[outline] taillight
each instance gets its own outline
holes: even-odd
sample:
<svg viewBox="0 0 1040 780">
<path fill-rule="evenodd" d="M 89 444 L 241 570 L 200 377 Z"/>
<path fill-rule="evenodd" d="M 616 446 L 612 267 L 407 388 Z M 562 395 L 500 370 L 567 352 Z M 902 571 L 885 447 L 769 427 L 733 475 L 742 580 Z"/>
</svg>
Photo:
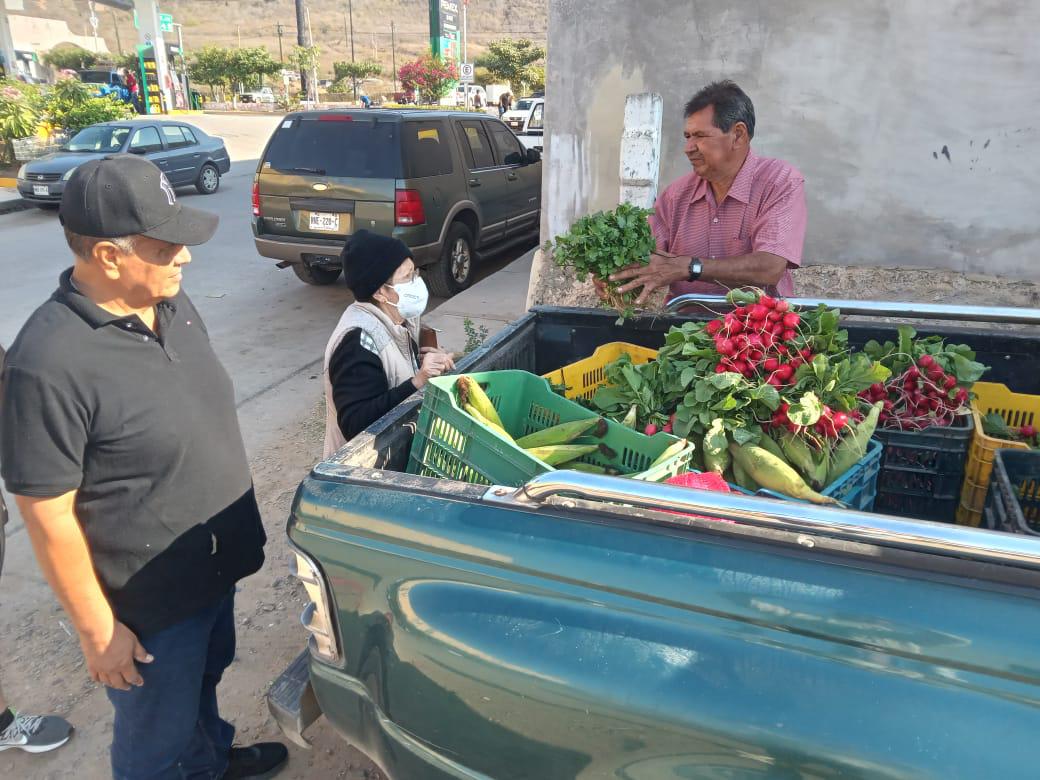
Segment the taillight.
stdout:
<svg viewBox="0 0 1040 780">
<path fill-rule="evenodd" d="M 259 185 L 258 180 L 254 180 L 252 188 L 252 212 L 254 216 L 261 216 Z"/>
<path fill-rule="evenodd" d="M 324 578 L 317 564 L 299 550 L 294 548 L 296 563 L 295 575 L 304 586 L 311 601 L 305 608 L 301 618 L 302 625 L 311 635 L 311 650 L 320 658 L 329 662 L 337 662 L 340 658 L 338 643 L 330 611 L 331 606 Z"/>
<path fill-rule="evenodd" d="M 397 189 L 395 195 L 395 225 L 400 226 L 412 226 L 424 224 L 426 220 L 421 195 L 417 190 L 407 190 Z"/>
</svg>

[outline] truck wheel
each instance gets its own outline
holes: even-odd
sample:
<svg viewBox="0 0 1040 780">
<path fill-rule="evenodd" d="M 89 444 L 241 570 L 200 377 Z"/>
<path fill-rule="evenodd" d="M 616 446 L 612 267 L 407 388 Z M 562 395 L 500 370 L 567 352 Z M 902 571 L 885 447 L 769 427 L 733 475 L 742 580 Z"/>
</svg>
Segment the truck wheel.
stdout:
<svg viewBox="0 0 1040 780">
<path fill-rule="evenodd" d="M 304 262 L 292 263 L 292 268 L 299 279 L 308 284 L 319 286 L 324 286 L 334 283 L 338 278 L 342 269 L 334 268 L 326 268 L 309 265 Z"/>
<path fill-rule="evenodd" d="M 468 227 L 460 222 L 454 222 L 447 233 L 440 260 L 422 271 L 432 295 L 444 298 L 449 298 L 467 288 L 472 283 L 476 261 L 473 237 Z"/>
<path fill-rule="evenodd" d="M 219 189 L 220 175 L 218 169 L 212 164 L 207 163 L 202 167 L 195 185 L 199 193 L 206 195 L 214 194 Z"/>
</svg>

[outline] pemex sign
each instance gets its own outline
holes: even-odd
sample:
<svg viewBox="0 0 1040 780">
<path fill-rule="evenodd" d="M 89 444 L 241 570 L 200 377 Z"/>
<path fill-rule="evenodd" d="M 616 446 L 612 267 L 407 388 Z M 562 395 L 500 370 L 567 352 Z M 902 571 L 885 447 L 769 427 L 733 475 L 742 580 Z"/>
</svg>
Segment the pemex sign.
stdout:
<svg viewBox="0 0 1040 780">
<path fill-rule="evenodd" d="M 460 31 L 461 5 L 464 0 L 429 0 L 431 48 L 435 56 L 439 56 L 446 61 L 453 61 L 458 62 L 461 58 L 461 35 Z"/>
</svg>

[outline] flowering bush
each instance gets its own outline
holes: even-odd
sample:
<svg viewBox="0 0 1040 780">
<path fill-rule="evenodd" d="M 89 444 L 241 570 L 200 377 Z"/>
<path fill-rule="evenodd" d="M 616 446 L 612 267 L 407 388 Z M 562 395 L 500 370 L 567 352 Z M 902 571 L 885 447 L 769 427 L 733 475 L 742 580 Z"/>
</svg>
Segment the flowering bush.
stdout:
<svg viewBox="0 0 1040 780">
<path fill-rule="evenodd" d="M 90 87 L 74 79 L 65 79 L 57 82 L 44 96 L 44 112 L 47 119 L 52 125 L 63 128 L 71 135 L 90 125 L 101 122 L 132 118 L 137 114 L 131 105 L 121 101 L 117 95 L 94 96 Z"/>
<path fill-rule="evenodd" d="M 28 90 L 16 86 L 17 82 L 0 81 L 0 138 L 3 142 L 3 150 L 0 157 L 6 164 L 13 160 L 13 146 L 11 142 L 15 139 L 30 137 L 35 133 L 40 120 L 40 104 Z"/>
<path fill-rule="evenodd" d="M 453 62 L 447 62 L 429 53 L 413 62 L 407 63 L 399 68 L 398 77 L 405 91 L 416 91 L 424 102 L 433 103 L 449 93 L 459 77 L 457 65 Z"/>
</svg>

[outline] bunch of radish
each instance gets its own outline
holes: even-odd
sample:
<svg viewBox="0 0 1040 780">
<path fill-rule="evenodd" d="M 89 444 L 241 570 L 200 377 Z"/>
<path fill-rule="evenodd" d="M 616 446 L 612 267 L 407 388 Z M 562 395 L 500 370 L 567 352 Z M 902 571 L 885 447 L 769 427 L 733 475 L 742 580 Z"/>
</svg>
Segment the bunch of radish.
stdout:
<svg viewBox="0 0 1040 780">
<path fill-rule="evenodd" d="M 829 405 L 823 404 L 820 419 L 811 428 L 814 433 L 827 439 L 838 440 L 849 428 L 850 422 L 859 422 L 863 420 L 865 414 L 858 410 L 847 411 L 833 410 Z M 792 422 L 788 415 L 790 404 L 784 401 L 771 418 L 769 423 L 763 424 L 766 429 L 786 430 L 795 435 L 803 435 L 808 432 L 806 427 Z"/>
<path fill-rule="evenodd" d="M 969 390 L 958 385 L 957 377 L 943 369 L 932 355 L 923 354 L 904 371 L 883 384 L 874 384 L 859 396 L 869 403 L 884 402 L 879 422 L 882 428 L 914 431 L 932 427 L 947 427 L 953 424 L 958 416 L 970 401 Z"/>
<path fill-rule="evenodd" d="M 797 346 L 801 316 L 796 312 L 790 310 L 787 301 L 761 294 L 756 303 L 738 306 L 722 318 L 710 321 L 706 326 L 706 332 L 713 337 L 716 350 L 721 358 L 714 369 L 716 373 L 735 372 L 749 379 L 760 377 L 777 389 L 790 384 L 798 367 L 814 357 L 811 349 Z"/>
</svg>

